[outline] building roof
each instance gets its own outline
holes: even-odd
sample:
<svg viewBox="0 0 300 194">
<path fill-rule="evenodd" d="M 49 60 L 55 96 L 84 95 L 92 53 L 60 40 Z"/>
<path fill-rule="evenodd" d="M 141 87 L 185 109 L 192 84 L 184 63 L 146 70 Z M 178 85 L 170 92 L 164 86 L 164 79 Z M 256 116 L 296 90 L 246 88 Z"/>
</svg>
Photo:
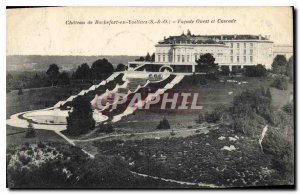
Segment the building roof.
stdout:
<svg viewBox="0 0 300 194">
<path fill-rule="evenodd" d="M 164 38 L 164 40 L 157 42 L 160 44 L 224 44 L 225 41 L 236 40 L 260 40 L 271 41 L 266 37 L 264 37 L 260 35 L 193 35 L 189 32 L 186 36 L 183 32 L 180 36 L 169 36 L 168 38 Z"/>
</svg>

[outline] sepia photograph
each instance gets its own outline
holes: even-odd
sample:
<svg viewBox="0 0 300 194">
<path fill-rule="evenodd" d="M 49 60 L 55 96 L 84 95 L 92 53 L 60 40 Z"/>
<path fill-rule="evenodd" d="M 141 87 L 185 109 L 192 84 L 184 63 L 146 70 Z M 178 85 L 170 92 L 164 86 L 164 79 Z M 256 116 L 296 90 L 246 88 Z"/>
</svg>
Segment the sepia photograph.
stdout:
<svg viewBox="0 0 300 194">
<path fill-rule="evenodd" d="M 264 189 L 268 188 L 295 189 L 295 129 L 295 82 L 294 53 L 295 49 L 294 22 L 295 11 L 293 6 L 267 7 L 90 7 L 8 7 L 6 9 L 6 187 L 10 189 L 198 189 Z"/>
</svg>

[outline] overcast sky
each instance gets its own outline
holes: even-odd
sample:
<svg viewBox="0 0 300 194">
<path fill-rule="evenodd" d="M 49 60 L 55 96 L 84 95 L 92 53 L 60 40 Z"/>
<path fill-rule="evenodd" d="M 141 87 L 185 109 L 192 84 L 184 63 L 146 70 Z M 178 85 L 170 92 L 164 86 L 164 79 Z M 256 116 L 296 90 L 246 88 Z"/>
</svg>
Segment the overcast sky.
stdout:
<svg viewBox="0 0 300 194">
<path fill-rule="evenodd" d="M 174 8 L 160 7 L 156 8 L 152 7 L 145 8 L 139 7 L 122 7 L 116 8 L 108 7 L 104 8 L 96 7 L 62 7 L 60 8 L 51 8 L 17 9 L 7 10 L 7 55 L 19 54 L 24 55 L 143 55 L 147 52 L 154 52 L 154 45 L 165 36 L 174 35 L 179 35 L 188 29 L 194 34 L 239 34 L 270 35 L 271 39 L 274 43 L 285 44 L 292 44 L 293 40 L 292 13 L 292 9 L 288 7 L 246 7 L 242 8 L 234 7 L 190 7 Z M 97 20 L 141 20 L 146 21 L 151 20 L 165 20 L 172 22 L 169 24 L 118 24 L 113 25 L 91 24 L 87 24 L 88 19 L 94 22 Z M 178 23 L 178 21 L 197 20 L 211 20 L 215 19 L 216 23 L 198 23 L 188 24 Z M 74 21 L 85 21 L 86 25 L 66 25 L 67 20 Z M 227 20 L 235 19 L 236 23 L 217 23 L 218 19 Z"/>
</svg>

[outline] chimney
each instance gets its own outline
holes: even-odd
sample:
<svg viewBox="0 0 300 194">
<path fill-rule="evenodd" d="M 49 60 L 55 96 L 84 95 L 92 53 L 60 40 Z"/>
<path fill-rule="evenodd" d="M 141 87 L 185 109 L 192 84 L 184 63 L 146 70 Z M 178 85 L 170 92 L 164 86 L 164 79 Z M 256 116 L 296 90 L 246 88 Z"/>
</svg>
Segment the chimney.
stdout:
<svg viewBox="0 0 300 194">
<path fill-rule="evenodd" d="M 263 39 L 262 38 L 262 35 L 260 33 L 259 35 L 259 40 Z"/>
<path fill-rule="evenodd" d="M 221 40 L 223 40 L 223 35 L 221 35 Z"/>
</svg>

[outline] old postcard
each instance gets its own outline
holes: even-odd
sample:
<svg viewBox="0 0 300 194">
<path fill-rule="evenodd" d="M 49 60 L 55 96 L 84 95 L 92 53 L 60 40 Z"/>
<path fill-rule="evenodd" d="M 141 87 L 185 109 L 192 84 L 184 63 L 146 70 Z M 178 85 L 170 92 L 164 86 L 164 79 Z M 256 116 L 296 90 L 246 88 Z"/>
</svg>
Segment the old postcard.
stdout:
<svg viewBox="0 0 300 194">
<path fill-rule="evenodd" d="M 18 8 L 8 7 L 6 11 L 7 18 L 6 97 L 6 146 L 7 188 L 19 188 L 196 188 L 200 189 L 239 188 L 295 188 L 294 88 L 294 64 L 293 7 L 58 7 Z"/>
</svg>

